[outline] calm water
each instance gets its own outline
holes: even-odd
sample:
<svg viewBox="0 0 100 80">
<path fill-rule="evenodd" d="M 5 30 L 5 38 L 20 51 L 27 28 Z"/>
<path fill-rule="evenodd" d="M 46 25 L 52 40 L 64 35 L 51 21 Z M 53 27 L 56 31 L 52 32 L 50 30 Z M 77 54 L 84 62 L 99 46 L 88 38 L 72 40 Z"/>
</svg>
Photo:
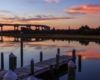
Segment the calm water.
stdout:
<svg viewBox="0 0 100 80">
<path fill-rule="evenodd" d="M 35 62 L 39 62 L 39 55 L 40 51 L 43 51 L 44 54 L 43 57 L 44 60 L 55 57 L 55 56 L 57 52 L 57 50 L 58 46 L 61 50 L 61 55 L 71 55 L 72 53 L 71 54 L 72 49 L 76 49 L 77 53 L 77 55 L 82 55 L 82 71 L 80 72 L 78 72 L 78 68 L 77 59 L 76 62 L 76 67 L 77 65 L 76 74 L 76 79 L 74 80 L 100 80 L 100 45 L 95 43 L 96 42 L 89 42 L 88 46 L 82 45 L 77 41 L 70 41 L 70 42 L 67 40 L 52 40 L 54 41 L 50 40 L 38 41 L 39 42 L 33 41 L 36 39 L 32 38 L 33 42 L 24 42 L 24 65 L 28 65 L 29 64 L 31 59 L 33 58 Z M 14 42 L 14 38 L 10 37 L 3 37 L 3 42 L 0 42 L 0 52 L 4 52 L 4 56 L 5 60 L 4 59 L 5 65 L 5 69 L 8 69 L 9 58 L 8 57 L 11 52 L 15 54 L 17 57 L 17 67 L 20 67 L 20 43 L 18 42 Z M 59 79 L 62 80 L 69 80 L 67 79 L 68 75 L 67 74 L 63 76 Z"/>
</svg>

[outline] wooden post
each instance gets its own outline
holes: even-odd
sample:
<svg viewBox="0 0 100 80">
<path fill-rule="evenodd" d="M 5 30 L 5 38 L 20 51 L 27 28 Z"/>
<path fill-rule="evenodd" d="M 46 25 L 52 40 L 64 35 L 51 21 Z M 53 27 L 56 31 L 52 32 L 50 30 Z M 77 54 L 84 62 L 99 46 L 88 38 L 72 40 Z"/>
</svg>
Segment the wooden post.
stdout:
<svg viewBox="0 0 100 80">
<path fill-rule="evenodd" d="M 54 80 L 54 74 L 53 65 L 48 66 L 50 67 L 50 79 L 53 80 Z"/>
<path fill-rule="evenodd" d="M 1 69 L 4 69 L 4 55 L 2 51 L 1 56 Z"/>
<path fill-rule="evenodd" d="M 33 75 L 34 75 L 34 59 L 31 59 L 31 67 L 30 74 Z"/>
<path fill-rule="evenodd" d="M 60 56 L 60 48 L 59 49 L 58 47 L 57 52 Z"/>
<path fill-rule="evenodd" d="M 39 80 L 36 78 L 32 75 L 26 80 Z"/>
<path fill-rule="evenodd" d="M 20 44 L 21 56 L 21 67 L 23 67 L 23 32 L 21 32 L 20 35 Z"/>
<path fill-rule="evenodd" d="M 69 60 L 68 67 L 68 80 L 75 80 L 75 67 L 76 67 L 75 63 L 71 60 L 70 62 Z"/>
<path fill-rule="evenodd" d="M 56 79 L 59 80 L 59 53 L 57 53 L 56 56 Z"/>
<path fill-rule="evenodd" d="M 81 72 L 81 55 L 79 55 L 78 58 L 78 71 Z"/>
<path fill-rule="evenodd" d="M 59 54 L 57 52 L 56 57 L 56 68 L 59 69 Z"/>
<path fill-rule="evenodd" d="M 11 70 L 10 70 L 4 75 L 4 79 L 2 80 L 17 80 L 17 74 Z"/>
<path fill-rule="evenodd" d="M 76 51 L 77 50 L 73 49 L 72 54 L 73 61 L 75 62 L 76 56 Z"/>
<path fill-rule="evenodd" d="M 9 56 L 9 70 L 15 71 L 14 70 L 16 67 L 16 57 L 12 52 Z"/>
<path fill-rule="evenodd" d="M 40 62 L 44 61 L 43 60 L 43 52 L 41 50 L 40 55 Z"/>
</svg>

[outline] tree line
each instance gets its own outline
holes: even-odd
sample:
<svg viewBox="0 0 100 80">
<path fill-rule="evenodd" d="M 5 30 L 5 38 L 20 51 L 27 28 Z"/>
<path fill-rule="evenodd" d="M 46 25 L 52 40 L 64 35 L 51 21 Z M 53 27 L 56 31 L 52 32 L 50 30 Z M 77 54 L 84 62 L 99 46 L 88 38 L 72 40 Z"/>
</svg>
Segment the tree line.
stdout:
<svg viewBox="0 0 100 80">
<path fill-rule="evenodd" d="M 79 27 L 81 28 L 75 29 L 69 29 L 71 28 L 67 29 L 57 29 L 53 28 L 49 30 L 43 30 L 35 29 L 37 30 L 28 29 L 24 27 L 21 28 L 21 30 L 15 30 L 17 31 L 13 30 L 9 30 L 0 32 L 3 33 L 20 33 L 21 31 L 25 33 L 26 34 L 62 34 L 75 35 L 100 35 L 100 26 L 96 28 L 91 28 L 87 25 L 83 26 Z"/>
</svg>

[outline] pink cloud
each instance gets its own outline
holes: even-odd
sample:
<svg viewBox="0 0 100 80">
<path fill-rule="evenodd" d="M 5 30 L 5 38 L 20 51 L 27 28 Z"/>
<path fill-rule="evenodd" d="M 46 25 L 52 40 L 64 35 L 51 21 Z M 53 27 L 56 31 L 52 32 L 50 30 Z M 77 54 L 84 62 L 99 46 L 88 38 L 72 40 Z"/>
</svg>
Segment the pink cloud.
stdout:
<svg viewBox="0 0 100 80">
<path fill-rule="evenodd" d="M 71 8 L 64 10 L 66 13 L 73 14 L 91 14 L 100 13 L 100 5 L 93 5 L 81 4 L 83 5 L 72 6 Z"/>
</svg>

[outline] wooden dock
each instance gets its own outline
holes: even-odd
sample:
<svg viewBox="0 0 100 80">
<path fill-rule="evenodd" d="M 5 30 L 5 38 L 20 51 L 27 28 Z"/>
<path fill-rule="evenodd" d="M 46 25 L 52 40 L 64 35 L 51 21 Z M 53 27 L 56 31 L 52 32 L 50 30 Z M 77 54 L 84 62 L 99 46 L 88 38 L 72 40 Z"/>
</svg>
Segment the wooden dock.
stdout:
<svg viewBox="0 0 100 80">
<path fill-rule="evenodd" d="M 34 76 L 40 75 L 41 74 L 45 72 L 50 70 L 49 67 L 51 65 L 53 65 L 53 68 L 55 68 L 56 62 L 56 58 L 50 58 L 52 59 L 45 60 L 41 62 L 38 62 L 34 64 Z M 23 67 L 17 68 L 15 70 L 16 75 L 17 74 L 19 79 L 22 80 L 26 80 L 30 75 L 29 76 L 30 72 L 30 65 L 28 65 Z M 68 63 L 72 58 L 72 56 L 62 55 L 64 56 L 60 56 L 59 59 L 59 66 L 61 66 Z M 7 71 L 8 70 L 0 70 L 0 80 L 3 80 L 3 77 Z"/>
</svg>

